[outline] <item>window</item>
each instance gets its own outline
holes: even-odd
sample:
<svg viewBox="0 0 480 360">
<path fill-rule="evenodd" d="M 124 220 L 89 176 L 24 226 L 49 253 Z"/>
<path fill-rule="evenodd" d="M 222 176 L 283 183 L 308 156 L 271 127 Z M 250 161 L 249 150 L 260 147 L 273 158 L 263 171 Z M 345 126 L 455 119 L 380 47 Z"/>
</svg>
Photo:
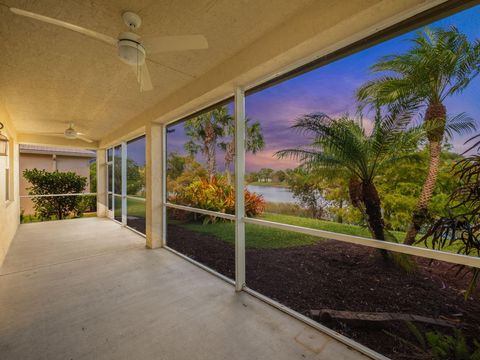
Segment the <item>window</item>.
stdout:
<svg viewBox="0 0 480 360">
<path fill-rule="evenodd" d="M 113 210 L 113 150 L 114 149 L 111 148 L 107 149 L 107 185 L 108 205 L 108 210 Z"/>
<path fill-rule="evenodd" d="M 402 85 L 415 95 L 425 96 L 417 92 L 434 74 L 439 54 L 455 54 L 456 50 L 427 49 L 451 36 L 473 44 L 480 38 L 479 5 L 429 25 L 430 30 L 413 31 L 262 89 L 246 93 L 246 117 L 258 121 L 263 132 L 265 146 L 254 153 L 246 153 L 246 182 L 248 191 L 263 196 L 265 210 L 246 219 L 246 286 L 331 328 L 389 357 L 396 358 L 407 357 L 420 358 L 434 350 L 421 341 L 437 335 L 441 342 L 453 341 L 455 335 L 448 328 L 452 313 L 463 314 L 456 320 L 462 329 L 461 334 L 472 351 L 478 334 L 472 330 L 480 317 L 480 308 L 472 309 L 479 300 L 480 292 L 471 290 L 480 272 L 479 268 L 455 266 L 435 259 L 435 255 L 421 252 L 426 247 L 453 253 L 462 252 L 467 241 L 463 238 L 451 243 L 446 239 L 470 232 L 469 255 L 479 259 L 480 247 L 472 240 L 480 237 L 478 213 L 455 217 L 455 212 L 468 211 L 468 202 L 459 200 L 457 190 L 465 179 L 460 179 L 456 165 L 464 161 L 473 166 L 479 163 L 477 148 L 471 155 L 463 154 L 465 141 L 476 134 L 480 124 L 480 108 L 476 99 L 480 90 L 480 79 L 472 67 L 467 87 L 445 98 L 446 119 L 453 132 L 444 135 L 436 184 L 425 209 L 430 220 L 421 222 L 415 214 L 429 171 L 429 155 L 437 150 L 429 141 L 429 124 L 418 128 L 428 120 L 428 95 L 419 111 L 411 102 L 411 113 L 397 113 L 394 105 L 366 84 L 395 76 L 395 82 L 384 81 L 383 91 L 394 89 L 390 96 Z M 415 246 L 421 257 L 375 247 L 370 239 L 355 245 L 352 236 L 380 240 L 375 244 L 404 243 Z M 422 67 L 422 59 L 405 64 L 397 54 L 433 54 L 428 60 L 428 69 Z M 416 66 L 415 71 L 429 72 L 427 77 L 403 78 L 408 66 Z M 367 102 L 372 96 L 386 105 L 379 107 Z M 459 79 L 453 75 L 445 85 L 448 90 Z M 419 230 L 408 243 L 413 221 Z M 414 314 L 424 319 L 410 323 L 404 321 Z M 391 71 L 372 72 L 372 66 L 378 65 Z M 426 44 L 422 52 L 412 50 L 420 44 Z M 469 223 L 459 230 L 458 225 L 467 219 Z M 396 61 L 382 63 L 387 55 Z M 401 67 L 395 72 L 390 69 L 399 63 Z M 462 61 L 453 55 L 449 61 Z M 452 258 L 451 262 L 462 261 L 460 257 Z M 385 313 L 396 320 L 386 320 Z"/>
<path fill-rule="evenodd" d="M 230 279 L 234 278 L 235 271 L 234 260 L 235 223 L 233 214 L 235 213 L 234 162 L 235 155 L 233 105 L 232 99 L 216 105 L 187 118 L 169 125 L 166 130 L 167 174 L 167 246 L 187 256 Z"/>
<path fill-rule="evenodd" d="M 127 193 L 126 195 L 127 201 L 126 211 L 127 215 L 127 226 L 128 226 L 144 234 L 146 230 L 146 205 L 145 201 L 146 191 L 145 175 L 146 153 L 146 140 L 145 136 L 141 136 L 126 143 L 127 151 L 127 159 L 126 163 L 127 169 L 126 179 Z"/>
<path fill-rule="evenodd" d="M 432 221 L 421 224 L 412 244 L 400 245 L 407 236 L 429 167 L 430 143 L 423 136 L 430 127 L 416 128 L 425 118 L 426 102 L 422 111 L 412 105 L 412 114 L 396 113 L 397 107 L 384 102 L 363 103 L 372 93 L 365 90 L 357 94 L 362 85 L 393 73 L 371 73 L 372 66 L 386 55 L 406 53 L 416 44 L 436 43 L 431 41 L 413 42 L 421 33 L 413 31 L 315 68 L 309 66 L 246 92 L 245 100 L 239 93 L 238 107 L 245 101 L 246 123 L 245 160 L 245 218 L 236 223 L 241 215 L 232 210 L 235 201 L 228 196 L 234 191 L 241 196 L 242 190 L 224 186 L 237 176 L 227 165 L 229 145 L 234 146 L 235 131 L 227 133 L 224 126 L 228 120 L 218 122 L 212 112 L 224 108 L 226 116 L 234 113 L 228 102 L 214 106 L 168 126 L 166 130 L 167 246 L 232 280 L 237 266 L 240 281 L 245 261 L 245 283 L 247 291 L 259 293 L 389 357 L 430 358 L 434 350 L 428 339 L 438 338 L 441 343 L 465 343 L 471 352 L 476 351 L 477 326 L 480 320 L 479 290 L 472 290 L 480 272 L 480 248 L 473 240 L 465 257 L 455 253 L 465 251 L 464 237 L 449 244 L 443 232 L 432 232 L 432 226 L 456 212 L 449 199 L 463 181 L 452 170 L 461 160 L 466 160 L 464 141 L 474 135 L 472 121 L 464 115 L 453 117 L 452 137 L 445 136 L 441 148 L 439 175 L 428 209 Z M 452 35 L 452 24 L 473 44 L 480 37 L 479 26 L 480 7 L 476 6 L 431 24 L 433 38 Z M 477 98 L 480 90 L 480 78 L 473 75 L 468 87 L 448 98 L 444 104 L 452 115 L 468 112 L 478 122 L 480 115 Z M 438 59 L 435 54 L 428 62 L 416 61 L 408 65 L 429 63 L 428 75 L 416 81 L 432 79 L 431 66 Z M 431 89 L 407 79 L 402 84 L 412 91 Z M 470 239 L 479 238 L 478 211 L 471 216 L 475 233 Z M 460 87 L 463 83 L 466 67 L 459 66 Z M 457 52 L 445 51 L 445 58 Z M 234 248 L 235 240 L 239 249 L 237 256 Z M 454 348 L 447 356 L 454 357 Z M 460 331 L 452 331 L 454 324 Z"/>
</svg>

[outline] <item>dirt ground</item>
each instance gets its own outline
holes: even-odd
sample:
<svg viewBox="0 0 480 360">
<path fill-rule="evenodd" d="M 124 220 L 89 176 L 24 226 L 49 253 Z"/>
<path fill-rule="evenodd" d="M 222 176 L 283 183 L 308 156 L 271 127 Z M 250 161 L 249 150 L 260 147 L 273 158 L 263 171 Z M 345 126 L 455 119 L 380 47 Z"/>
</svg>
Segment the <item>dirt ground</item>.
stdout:
<svg viewBox="0 0 480 360">
<path fill-rule="evenodd" d="M 468 276 L 463 279 L 455 276 L 456 271 L 450 264 L 419 258 L 413 258 L 417 265 L 417 270 L 409 274 L 394 264 L 385 262 L 376 249 L 328 240 L 307 246 L 279 249 L 246 249 L 246 280 L 247 286 L 303 314 L 310 316 L 310 310 L 330 309 L 357 312 L 383 312 L 413 314 L 439 319 L 445 319 L 455 323 L 469 340 L 480 338 L 480 291 L 476 291 L 468 301 L 464 300 L 463 292 L 468 282 Z M 415 338 L 403 321 L 376 324 L 368 323 L 355 325 L 338 321 L 324 323 L 331 328 L 393 359 L 425 359 L 429 357 L 422 353 Z M 168 225 L 167 242 L 169 246 L 230 278 L 234 279 L 234 246 L 212 236 L 196 233 L 175 225 Z M 420 324 L 414 324 L 423 331 L 439 330 L 444 333 L 452 334 L 451 328 Z"/>
</svg>

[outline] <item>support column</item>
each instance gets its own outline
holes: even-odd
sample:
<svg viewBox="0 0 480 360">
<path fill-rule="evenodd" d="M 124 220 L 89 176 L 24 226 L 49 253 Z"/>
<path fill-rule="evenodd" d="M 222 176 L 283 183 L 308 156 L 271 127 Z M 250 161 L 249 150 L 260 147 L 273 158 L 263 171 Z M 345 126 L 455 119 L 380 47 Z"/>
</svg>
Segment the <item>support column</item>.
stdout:
<svg viewBox="0 0 480 360">
<path fill-rule="evenodd" d="M 164 226 L 163 191 L 163 174 L 165 150 L 164 147 L 164 128 L 161 124 L 149 123 L 146 128 L 146 247 L 153 249 L 165 246 Z"/>
<path fill-rule="evenodd" d="M 241 291 L 245 285 L 245 225 L 244 221 L 245 213 L 244 185 L 245 169 L 245 97 L 242 89 L 236 88 L 235 91 L 235 176 L 235 214 L 236 218 L 235 235 L 235 262 L 236 266 L 235 277 L 235 283 L 236 291 Z"/>
<path fill-rule="evenodd" d="M 97 217 L 106 217 L 107 215 L 108 208 L 107 204 L 108 200 L 107 193 L 107 168 L 106 161 L 107 163 L 106 153 L 106 149 L 98 149 L 96 152 L 96 165 L 97 187 Z"/>
</svg>

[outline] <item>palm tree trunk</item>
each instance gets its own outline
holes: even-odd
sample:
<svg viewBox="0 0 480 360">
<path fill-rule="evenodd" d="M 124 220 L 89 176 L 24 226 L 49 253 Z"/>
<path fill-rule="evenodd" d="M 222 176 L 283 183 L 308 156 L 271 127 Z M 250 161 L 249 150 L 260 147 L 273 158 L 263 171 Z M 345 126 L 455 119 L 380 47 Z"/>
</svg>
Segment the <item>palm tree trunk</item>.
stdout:
<svg viewBox="0 0 480 360">
<path fill-rule="evenodd" d="M 405 238 L 404 244 L 411 245 L 415 242 L 416 236 L 427 219 L 428 217 L 428 205 L 433 193 L 434 188 L 437 180 L 440 162 L 441 147 L 441 143 L 437 142 L 432 142 L 430 145 L 430 154 L 428 174 L 425 180 L 420 196 Z"/>
<path fill-rule="evenodd" d="M 351 178 L 349 184 L 349 191 L 352 204 L 362 212 L 366 218 L 368 226 L 373 238 L 377 240 L 385 240 L 384 223 L 381 211 L 381 202 L 375 185 L 370 181 L 362 182 L 357 178 Z M 380 249 L 380 253 L 386 261 L 389 259 L 387 250 Z"/>
<path fill-rule="evenodd" d="M 373 237 L 378 240 L 385 240 L 384 223 L 381 212 L 381 205 L 379 196 L 375 186 L 372 182 L 362 182 L 363 202 L 365 205 L 365 211 L 367 216 L 367 220 L 371 229 Z"/>
<path fill-rule="evenodd" d="M 225 171 L 227 183 L 229 185 L 231 185 L 232 181 L 230 167 L 234 159 L 235 153 L 235 146 L 234 142 L 232 142 L 227 145 L 226 149 L 225 158 Z"/>
<path fill-rule="evenodd" d="M 446 108 L 442 103 L 430 104 L 425 115 L 425 122 L 427 130 L 427 135 L 429 142 L 429 166 L 427 176 L 424 182 L 418 201 L 405 237 L 404 244 L 411 245 L 415 242 L 416 237 L 422 226 L 426 221 L 428 217 L 428 205 L 433 194 L 439 171 L 441 151 L 441 146 L 445 130 L 446 116 Z"/>
<path fill-rule="evenodd" d="M 208 175 L 210 180 L 214 177 L 216 168 L 215 136 L 215 134 L 212 123 L 208 122 L 205 127 L 204 151 L 206 156 L 207 168 Z"/>
</svg>

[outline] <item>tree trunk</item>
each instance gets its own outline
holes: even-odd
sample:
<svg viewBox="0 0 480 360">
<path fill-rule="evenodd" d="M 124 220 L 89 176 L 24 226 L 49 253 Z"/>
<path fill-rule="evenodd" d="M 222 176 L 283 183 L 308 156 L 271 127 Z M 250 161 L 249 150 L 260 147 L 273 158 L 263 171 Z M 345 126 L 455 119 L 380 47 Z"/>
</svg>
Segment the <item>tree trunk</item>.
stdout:
<svg viewBox="0 0 480 360">
<path fill-rule="evenodd" d="M 207 170 L 210 180 L 214 177 L 216 168 L 216 155 L 215 146 L 216 146 L 215 142 L 216 138 L 214 129 L 212 123 L 208 122 L 205 127 L 205 138 L 204 142 L 205 148 L 205 152 L 207 164 Z"/>
<path fill-rule="evenodd" d="M 427 135 L 429 142 L 429 166 L 427 176 L 424 182 L 415 210 L 412 215 L 412 219 L 408 228 L 404 243 L 410 245 L 414 243 L 417 235 L 421 228 L 428 218 L 428 205 L 433 194 L 439 171 L 441 151 L 441 146 L 445 130 L 446 116 L 446 109 L 444 105 L 440 103 L 438 104 L 430 104 L 425 115 L 425 122 L 427 130 Z"/>
<path fill-rule="evenodd" d="M 232 181 L 230 167 L 234 160 L 235 152 L 235 146 L 234 142 L 230 142 L 232 143 L 227 144 L 225 156 L 225 172 L 226 176 L 227 184 L 231 185 Z"/>
<path fill-rule="evenodd" d="M 417 205 L 415 210 L 413 213 L 411 222 L 408 228 L 404 243 L 404 244 L 411 245 L 415 242 L 416 237 L 422 226 L 426 221 L 428 217 L 428 205 L 433 193 L 437 178 L 440 164 L 441 143 L 437 142 L 430 143 L 430 154 L 428 174 L 425 180 Z"/>
<path fill-rule="evenodd" d="M 373 238 L 377 240 L 385 240 L 384 223 L 381 212 L 381 204 L 379 196 L 375 186 L 372 182 L 362 182 L 357 178 L 351 178 L 349 182 L 349 193 L 352 204 L 356 207 L 363 213 L 367 220 L 368 226 Z M 387 250 L 379 249 L 380 253 L 385 260 L 389 259 Z"/>
<path fill-rule="evenodd" d="M 380 199 L 377 191 L 375 185 L 371 182 L 362 182 L 363 198 L 363 202 L 365 205 L 365 209 L 370 227 L 373 233 L 373 237 L 378 240 L 385 240 L 384 223 L 381 212 L 381 208 Z"/>
</svg>

